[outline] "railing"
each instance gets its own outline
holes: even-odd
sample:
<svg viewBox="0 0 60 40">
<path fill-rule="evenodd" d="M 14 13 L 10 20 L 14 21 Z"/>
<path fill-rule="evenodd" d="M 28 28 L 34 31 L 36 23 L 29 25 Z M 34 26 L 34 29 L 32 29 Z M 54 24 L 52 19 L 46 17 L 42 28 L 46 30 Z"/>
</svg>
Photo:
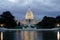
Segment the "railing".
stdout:
<svg viewBox="0 0 60 40">
<path fill-rule="evenodd" d="M 54 40 L 59 40 L 59 28 L 52 28 L 52 29 L 7 29 L 7 28 L 0 28 L 0 32 L 1 32 L 1 40 L 5 40 L 5 38 L 6 38 L 6 40 L 8 39 L 6 37 L 4 38 L 4 34 L 5 36 L 7 35 L 5 35 L 7 33 L 8 34 L 8 33 L 12 33 L 15 34 L 13 35 L 14 36 L 12 40 L 48 40 L 48 38 L 44 38 L 44 36 L 49 37 L 50 34 L 53 34 L 54 35 L 57 36 L 56 38 L 58 39 L 54 39 Z M 51 37 L 49 40 L 51 39 L 51 40 L 53 40 Z M 51 36 L 52 37 L 52 35 Z M 6 33 L 5 32 L 6 32 Z M 8 33 L 7 32 L 8 32 Z M 48 35 L 48 36 L 47 35 Z M 54 36 L 53 36 L 54 37 Z"/>
</svg>

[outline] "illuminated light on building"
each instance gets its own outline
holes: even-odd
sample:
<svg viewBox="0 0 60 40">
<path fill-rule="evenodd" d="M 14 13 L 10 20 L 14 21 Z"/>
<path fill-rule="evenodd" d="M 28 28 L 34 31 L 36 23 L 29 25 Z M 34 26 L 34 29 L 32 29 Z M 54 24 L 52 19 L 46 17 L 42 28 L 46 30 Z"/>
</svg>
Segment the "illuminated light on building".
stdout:
<svg viewBox="0 0 60 40">
<path fill-rule="evenodd" d="M 29 8 L 26 14 L 25 19 L 34 19 L 34 17 L 32 11 L 29 9 L 31 8 Z"/>
</svg>

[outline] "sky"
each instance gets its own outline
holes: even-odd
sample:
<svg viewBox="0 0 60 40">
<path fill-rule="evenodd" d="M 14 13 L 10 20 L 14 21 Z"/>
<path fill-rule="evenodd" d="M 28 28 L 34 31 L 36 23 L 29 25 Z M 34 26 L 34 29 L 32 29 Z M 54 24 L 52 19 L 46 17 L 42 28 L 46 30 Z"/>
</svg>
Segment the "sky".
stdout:
<svg viewBox="0 0 60 40">
<path fill-rule="evenodd" d="M 5 11 L 10 11 L 12 14 L 13 15 L 15 16 L 15 19 L 20 20 L 20 19 L 24 19 L 25 17 L 25 15 L 29 7 L 30 7 L 30 8 L 34 15 L 35 19 L 42 19 L 44 16 L 55 17 L 59 15 L 60 15 L 60 0 L 0 0 L 0 14 L 1 14 Z"/>
</svg>

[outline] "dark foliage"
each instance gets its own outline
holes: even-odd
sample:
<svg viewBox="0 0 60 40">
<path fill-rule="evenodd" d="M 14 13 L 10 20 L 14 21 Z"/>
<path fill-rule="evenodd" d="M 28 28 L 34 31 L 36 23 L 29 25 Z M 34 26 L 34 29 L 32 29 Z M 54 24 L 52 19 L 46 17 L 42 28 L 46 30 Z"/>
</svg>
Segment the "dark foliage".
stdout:
<svg viewBox="0 0 60 40">
<path fill-rule="evenodd" d="M 4 11 L 2 15 L 0 15 L 1 16 L 0 20 L 0 24 L 1 23 L 5 24 L 5 28 L 13 28 L 17 25 L 15 21 L 14 16 L 8 11 L 5 12 Z"/>
<path fill-rule="evenodd" d="M 60 16 L 57 16 L 56 19 L 56 23 L 60 24 Z"/>
<path fill-rule="evenodd" d="M 45 28 L 52 28 L 56 27 L 56 24 L 60 24 L 60 16 L 55 17 L 57 18 L 51 17 L 49 17 L 45 16 L 42 21 L 37 24 L 37 27 L 38 25 L 40 29 L 40 27 Z"/>
</svg>

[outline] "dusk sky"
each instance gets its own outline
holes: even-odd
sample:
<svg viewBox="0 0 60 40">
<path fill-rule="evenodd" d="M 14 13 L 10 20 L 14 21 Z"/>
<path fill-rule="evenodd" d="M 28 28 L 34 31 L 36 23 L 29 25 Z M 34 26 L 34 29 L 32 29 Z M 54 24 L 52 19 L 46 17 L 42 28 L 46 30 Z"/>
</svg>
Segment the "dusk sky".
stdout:
<svg viewBox="0 0 60 40">
<path fill-rule="evenodd" d="M 30 6 L 31 11 L 32 11 L 35 17 L 36 18 L 41 19 L 45 16 L 55 17 L 59 15 L 60 15 L 60 0 L 0 0 L 0 14 L 2 14 L 4 10 L 5 11 L 10 11 L 15 17 L 15 18 L 19 20 L 19 19 L 23 19 L 24 18 L 27 11 Z"/>
</svg>

